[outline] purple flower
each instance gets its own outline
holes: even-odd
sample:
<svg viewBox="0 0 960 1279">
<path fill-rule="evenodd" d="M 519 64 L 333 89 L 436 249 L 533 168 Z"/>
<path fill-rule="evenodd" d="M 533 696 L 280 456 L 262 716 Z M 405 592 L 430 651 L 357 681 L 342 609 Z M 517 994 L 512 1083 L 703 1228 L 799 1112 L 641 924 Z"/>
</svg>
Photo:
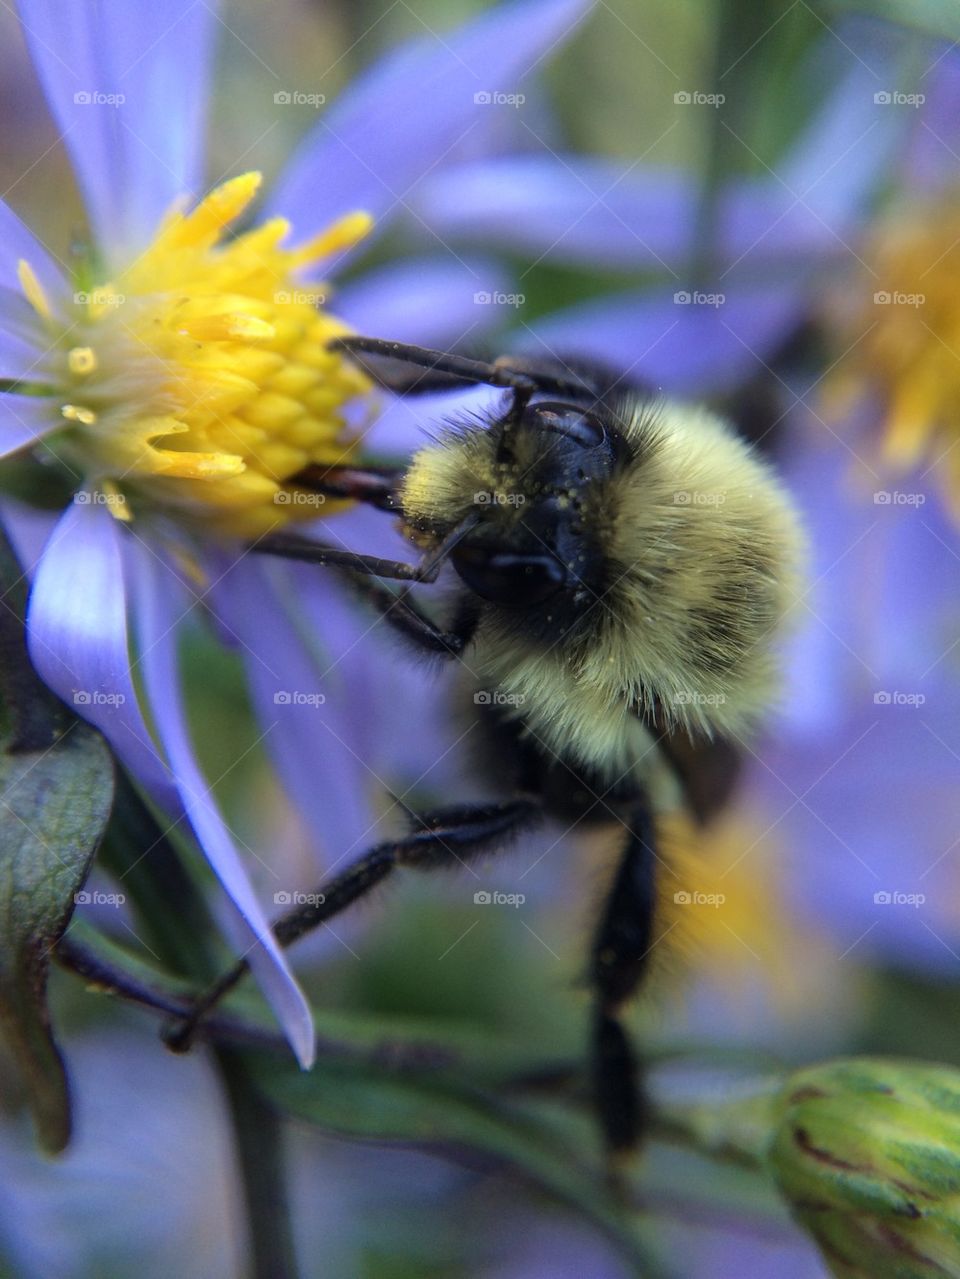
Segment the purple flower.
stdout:
<svg viewBox="0 0 960 1279">
<path fill-rule="evenodd" d="M 313 1059 L 311 1016 L 249 880 L 246 859 L 254 854 L 228 825 L 195 754 L 182 686 L 179 637 L 214 607 L 220 636 L 243 655 L 262 732 L 292 798 L 308 801 L 306 820 L 337 846 L 338 823 L 355 794 L 360 825 L 372 762 L 359 769 L 363 717 L 332 701 L 317 743 L 318 686 L 349 671 L 346 633 L 367 623 L 346 618 L 334 651 L 324 647 L 341 607 L 328 591 L 309 606 L 319 625 L 315 634 L 296 615 L 302 584 L 296 573 L 244 554 L 241 541 L 316 510 L 297 510 L 285 482 L 309 461 L 332 463 L 347 456 L 370 404 L 370 384 L 325 344 L 352 324 L 396 325 L 395 335 L 451 343 L 487 319 L 483 308 L 463 309 L 468 287 L 505 282 L 500 269 L 481 260 L 423 259 L 379 269 L 341 291 L 334 316 L 325 309 L 326 286 L 309 280 L 334 276 L 362 236 L 402 213 L 421 178 L 494 134 L 485 94 L 510 93 L 576 27 L 584 0 L 530 0 L 497 8 L 452 33 L 422 35 L 365 72 L 307 135 L 248 230 L 226 237 L 257 196 L 259 175 L 241 174 L 207 192 L 202 138 L 217 14 L 206 4 L 59 6 L 48 0 L 22 0 L 23 28 L 87 205 L 93 248 L 82 271 L 60 260 L 6 205 L 0 205 L 0 431 L 0 453 L 29 449 L 74 490 L 74 499 L 48 532 L 39 558 L 26 553 L 38 520 L 10 503 L 6 519 L 34 576 L 28 623 L 31 657 L 47 682 L 100 730 L 172 820 L 189 822 L 227 894 L 231 936 L 251 963 L 301 1062 Z"/>
</svg>

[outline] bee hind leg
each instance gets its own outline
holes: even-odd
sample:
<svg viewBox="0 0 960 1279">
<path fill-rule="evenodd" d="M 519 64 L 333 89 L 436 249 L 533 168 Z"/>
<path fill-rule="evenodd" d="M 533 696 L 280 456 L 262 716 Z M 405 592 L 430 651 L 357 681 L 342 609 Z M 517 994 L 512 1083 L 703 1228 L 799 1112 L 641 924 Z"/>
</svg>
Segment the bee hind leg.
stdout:
<svg viewBox="0 0 960 1279">
<path fill-rule="evenodd" d="M 592 944 L 590 975 L 595 998 L 592 1026 L 592 1079 L 594 1099 L 609 1160 L 611 1180 L 618 1184 L 621 1167 L 642 1141 L 648 1127 L 648 1105 L 637 1056 L 621 1020 L 622 1007 L 641 985 L 655 940 L 654 929 L 656 847 L 653 818 L 644 805 L 633 813 L 628 840 L 620 858 Z"/>
</svg>

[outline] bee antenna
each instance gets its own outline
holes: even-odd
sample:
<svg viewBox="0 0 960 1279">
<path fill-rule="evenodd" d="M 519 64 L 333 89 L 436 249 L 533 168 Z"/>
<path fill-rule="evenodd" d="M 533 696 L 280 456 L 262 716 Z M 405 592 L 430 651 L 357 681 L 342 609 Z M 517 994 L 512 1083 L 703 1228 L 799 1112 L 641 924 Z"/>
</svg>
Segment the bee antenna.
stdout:
<svg viewBox="0 0 960 1279">
<path fill-rule="evenodd" d="M 480 523 L 480 512 L 471 512 L 444 537 L 440 544 L 423 559 L 418 567 L 417 578 L 422 581 L 434 581 L 442 564 L 465 536 Z"/>
</svg>

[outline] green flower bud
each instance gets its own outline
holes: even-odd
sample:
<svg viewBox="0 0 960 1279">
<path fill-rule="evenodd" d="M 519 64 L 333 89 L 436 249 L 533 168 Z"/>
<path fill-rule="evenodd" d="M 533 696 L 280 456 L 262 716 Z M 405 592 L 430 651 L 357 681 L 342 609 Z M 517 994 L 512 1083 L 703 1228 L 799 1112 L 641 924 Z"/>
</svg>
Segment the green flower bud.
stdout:
<svg viewBox="0 0 960 1279">
<path fill-rule="evenodd" d="M 905 1061 L 863 1058 L 843 1060 L 802 1070 L 788 1076 L 774 1103 L 775 1132 L 767 1153 L 768 1163 L 797 1220 L 816 1240 L 833 1274 L 844 1279 L 928 1279 L 960 1276 L 960 1070 Z"/>
</svg>

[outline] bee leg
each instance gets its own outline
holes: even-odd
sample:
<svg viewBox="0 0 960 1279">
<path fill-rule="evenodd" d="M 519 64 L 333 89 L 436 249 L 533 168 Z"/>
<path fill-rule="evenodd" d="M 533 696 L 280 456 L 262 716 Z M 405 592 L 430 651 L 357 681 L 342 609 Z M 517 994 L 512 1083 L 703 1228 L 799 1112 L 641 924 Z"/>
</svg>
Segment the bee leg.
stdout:
<svg viewBox="0 0 960 1279">
<path fill-rule="evenodd" d="M 653 941 L 656 857 L 652 816 L 644 805 L 632 814 L 629 839 L 618 865 L 594 939 L 591 960 L 591 977 L 596 999 L 593 1024 L 593 1086 L 596 1105 L 611 1167 L 611 1179 L 617 1181 L 617 1169 L 640 1143 L 647 1127 L 647 1103 L 640 1076 L 639 1064 L 620 1017 L 621 1008 L 641 983 Z"/>
<path fill-rule="evenodd" d="M 421 652 L 428 652 L 451 658 L 459 657 L 471 639 L 476 627 L 476 616 L 472 613 L 464 613 L 447 629 L 442 628 L 423 612 L 415 600 L 404 590 L 399 594 L 370 577 L 355 577 L 351 583 L 354 592 L 374 606 L 384 621 L 416 646 Z"/>
<path fill-rule="evenodd" d="M 400 507 L 397 491 L 404 474 L 403 470 L 395 467 L 335 465 L 314 464 L 309 465 L 288 480 L 285 484 L 327 496 L 360 502 L 386 512 L 398 512 Z"/>
<path fill-rule="evenodd" d="M 342 912 L 401 866 L 418 869 L 453 868 L 509 839 L 540 816 L 541 808 L 534 800 L 522 799 L 500 804 L 455 806 L 414 817 L 415 827 L 410 834 L 374 847 L 342 872 L 325 882 L 316 892 L 305 895 L 309 902 L 278 918 L 272 929 L 280 945 L 285 947 Z M 187 1051 L 203 1017 L 241 980 L 248 970 L 247 961 L 241 960 L 198 998 L 187 1018 L 168 1027 L 163 1038 L 174 1051 Z"/>
<path fill-rule="evenodd" d="M 362 554 L 295 535 L 280 534 L 265 536 L 248 548 L 251 552 L 272 555 L 330 567 L 348 569 L 352 572 L 399 580 L 416 581 L 424 580 L 420 566 L 379 557 Z"/>
</svg>

